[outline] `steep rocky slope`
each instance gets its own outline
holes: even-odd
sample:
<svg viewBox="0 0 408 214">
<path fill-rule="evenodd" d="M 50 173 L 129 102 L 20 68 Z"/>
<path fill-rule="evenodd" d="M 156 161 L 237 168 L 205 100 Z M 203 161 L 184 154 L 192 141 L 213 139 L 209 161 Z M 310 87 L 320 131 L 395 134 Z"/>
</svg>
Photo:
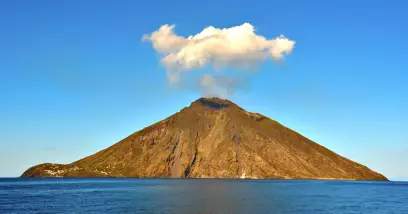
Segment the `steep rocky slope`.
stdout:
<svg viewBox="0 0 408 214">
<path fill-rule="evenodd" d="M 364 180 L 387 180 L 384 176 L 371 170 L 367 167 L 340 156 L 335 153 L 276 122 L 260 114 L 248 112 L 228 100 L 213 98 L 201 98 L 179 112 L 157 123 L 136 132 L 110 147 L 70 164 L 42 164 L 32 167 L 23 173 L 22 177 L 156 177 L 187 178 L 256 178 L 263 179 L 267 178 L 290 179 L 341 179 Z"/>
</svg>

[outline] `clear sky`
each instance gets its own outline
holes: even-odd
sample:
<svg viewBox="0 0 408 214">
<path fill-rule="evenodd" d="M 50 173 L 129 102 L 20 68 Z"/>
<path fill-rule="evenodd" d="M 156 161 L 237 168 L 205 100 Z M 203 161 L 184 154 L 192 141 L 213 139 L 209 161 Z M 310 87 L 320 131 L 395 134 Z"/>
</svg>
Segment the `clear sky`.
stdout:
<svg viewBox="0 0 408 214">
<path fill-rule="evenodd" d="M 184 36 L 192 35 L 211 25 L 222 29 L 250 22 L 258 33 L 270 39 L 282 34 L 296 41 L 295 50 L 278 66 L 266 61 L 248 80 L 248 86 L 230 99 L 247 110 L 261 113 L 284 124 L 320 144 L 344 156 L 366 165 L 392 179 L 408 179 L 408 41 L 408 3 L 404 1 L 358 1 L 352 0 L 340 1 L 245 1 L 247 2 L 214 0 L 202 1 L 84 1 L 80 0 L 36 1 L 7 0 L 0 3 L 0 176 L 18 176 L 28 167 L 44 162 L 68 163 L 103 149 L 134 132 L 174 113 L 201 96 L 199 90 L 174 90 L 168 88 L 165 70 L 151 44 L 141 41 L 142 35 L 157 30 L 162 24 L 175 24 L 177 34 Z"/>
</svg>

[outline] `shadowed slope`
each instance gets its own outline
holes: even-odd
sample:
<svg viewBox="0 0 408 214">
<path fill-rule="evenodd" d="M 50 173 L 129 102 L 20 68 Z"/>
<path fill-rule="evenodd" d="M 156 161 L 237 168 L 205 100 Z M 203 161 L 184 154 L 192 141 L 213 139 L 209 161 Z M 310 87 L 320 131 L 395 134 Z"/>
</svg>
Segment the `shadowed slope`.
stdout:
<svg viewBox="0 0 408 214">
<path fill-rule="evenodd" d="M 179 112 L 161 121 L 143 129 L 129 136 L 112 146 L 92 155 L 67 165 L 53 164 L 42 164 L 33 167 L 24 172 L 23 177 L 167 177 L 178 178 L 182 177 L 195 178 L 268 178 L 293 179 L 340 179 L 363 180 L 388 180 L 383 176 L 364 166 L 340 156 L 335 153 L 276 122 L 260 114 L 247 112 L 232 102 L 217 98 L 201 98 Z"/>
</svg>

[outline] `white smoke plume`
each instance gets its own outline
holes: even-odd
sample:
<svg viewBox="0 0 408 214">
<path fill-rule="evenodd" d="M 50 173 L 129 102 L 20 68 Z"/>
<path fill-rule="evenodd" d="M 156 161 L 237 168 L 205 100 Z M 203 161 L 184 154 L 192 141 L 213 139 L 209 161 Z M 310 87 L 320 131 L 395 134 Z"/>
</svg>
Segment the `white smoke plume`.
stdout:
<svg viewBox="0 0 408 214">
<path fill-rule="evenodd" d="M 216 71 L 221 71 L 224 67 L 229 67 L 246 69 L 251 68 L 269 59 L 276 61 L 282 60 L 286 54 L 290 54 L 294 48 L 295 42 L 281 35 L 273 39 L 268 39 L 255 33 L 254 26 L 248 23 L 241 24 L 243 25 L 222 29 L 211 26 L 207 27 L 197 34 L 184 37 L 176 35 L 174 31 L 175 25 L 163 25 L 157 30 L 147 35 L 143 35 L 143 41 L 148 41 L 152 42 L 153 47 L 161 56 L 161 63 L 165 66 L 169 83 L 172 84 L 178 84 L 183 72 L 204 68 L 210 65 Z M 200 80 L 199 85 L 204 96 L 208 96 L 225 97 L 230 95 L 243 83 L 238 79 L 226 76 L 213 76 L 209 74 L 204 74 Z"/>
<path fill-rule="evenodd" d="M 205 97 L 219 97 L 223 98 L 231 96 L 234 93 L 236 89 L 244 85 L 244 83 L 241 79 L 227 76 L 214 76 L 210 74 L 204 74 L 200 80 L 199 85 L 199 86 L 202 90 L 202 95 Z"/>
</svg>

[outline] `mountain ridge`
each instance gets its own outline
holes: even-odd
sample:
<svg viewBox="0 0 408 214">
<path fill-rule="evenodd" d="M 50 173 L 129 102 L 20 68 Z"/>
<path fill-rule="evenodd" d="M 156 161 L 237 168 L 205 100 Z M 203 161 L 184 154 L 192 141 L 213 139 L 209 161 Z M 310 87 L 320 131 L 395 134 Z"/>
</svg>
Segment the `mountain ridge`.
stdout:
<svg viewBox="0 0 408 214">
<path fill-rule="evenodd" d="M 304 136 L 261 114 L 248 112 L 229 100 L 217 98 L 200 98 L 178 112 L 162 120 L 133 133 L 115 144 L 96 153 L 69 164 L 56 164 L 46 163 L 31 167 L 23 173 L 21 177 L 105 177 L 172 178 L 241 178 L 264 179 L 325 179 L 348 180 L 389 180 L 385 177 L 360 164 L 341 156 L 326 148 L 310 140 Z"/>
</svg>

